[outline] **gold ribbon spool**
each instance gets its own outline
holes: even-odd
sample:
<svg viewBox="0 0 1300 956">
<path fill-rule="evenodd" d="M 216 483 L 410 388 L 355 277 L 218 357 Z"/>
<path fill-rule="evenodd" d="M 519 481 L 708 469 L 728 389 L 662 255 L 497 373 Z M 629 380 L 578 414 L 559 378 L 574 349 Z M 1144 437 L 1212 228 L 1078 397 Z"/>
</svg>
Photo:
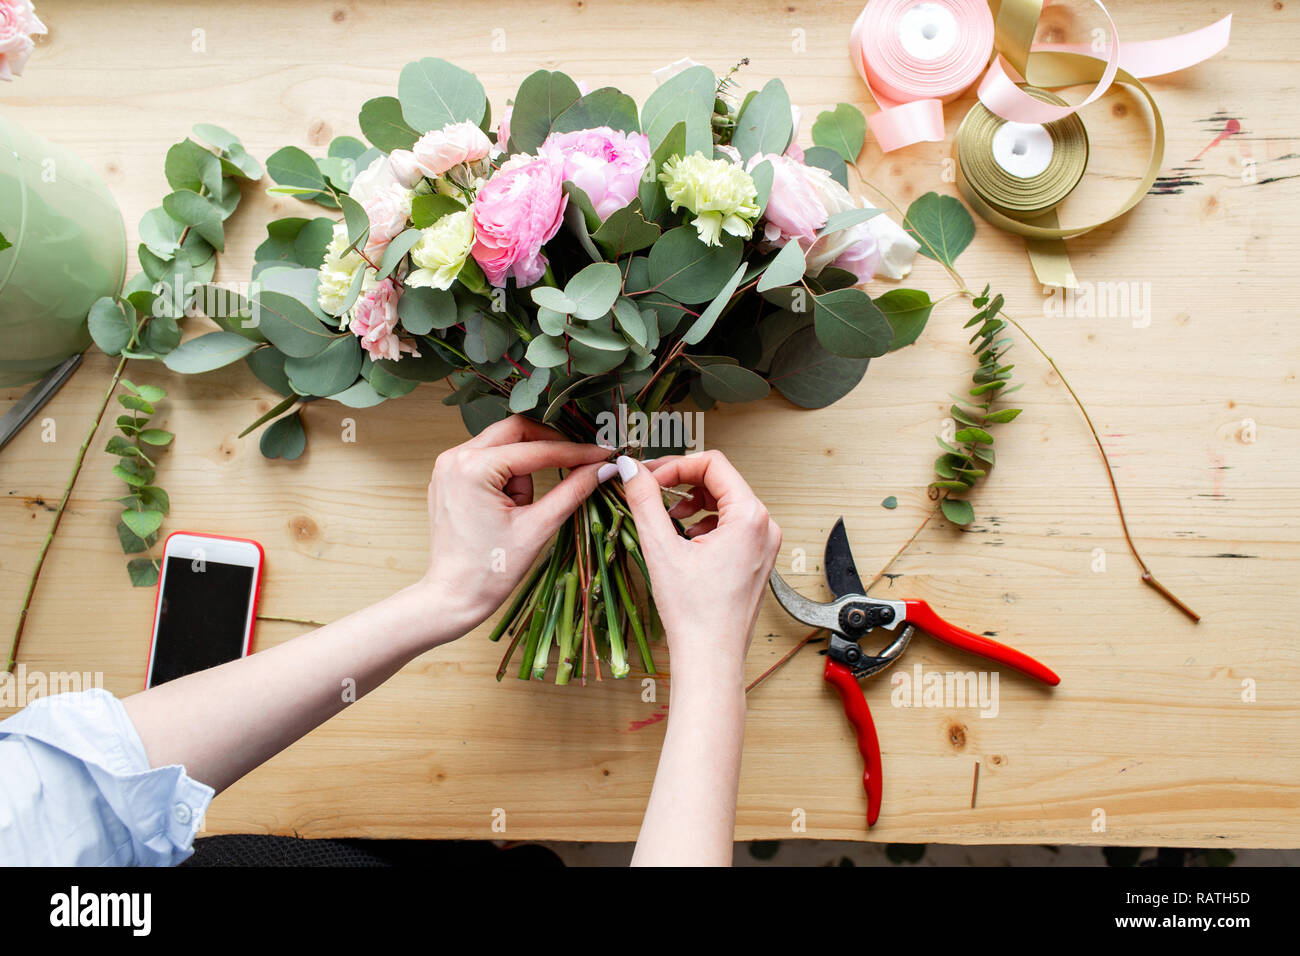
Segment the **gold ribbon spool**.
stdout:
<svg viewBox="0 0 1300 956">
<path fill-rule="evenodd" d="M 1138 91 L 1151 108 L 1152 124 L 1151 153 L 1148 157 L 1147 169 L 1130 195 L 1117 209 L 1102 219 L 1062 229 L 1054 208 L 1038 216 L 1003 212 L 984 199 L 967 178 L 959 154 L 957 161 L 957 187 L 966 203 L 986 221 L 1005 232 L 1022 235 L 1036 275 L 1041 283 L 1075 289 L 1078 285 L 1063 239 L 1082 234 L 1118 219 L 1139 204 L 1155 181 L 1165 154 L 1165 124 L 1155 99 L 1139 79 L 1124 69 L 1117 69 L 1114 81 Z M 1098 82 L 1106 68 L 1105 62 L 1079 53 L 1045 51 L 1023 55 L 1023 68 L 1013 60 L 1013 65 L 1037 87 L 1063 87 Z M 1006 42 L 1006 35 L 1015 33 L 1007 29 L 1011 5 L 1004 3 L 996 13 L 1000 42 Z M 1014 6 L 1022 9 L 1021 25 L 1032 20 L 1030 13 L 1041 6 L 1040 0 L 1025 0 Z M 1031 34 L 1022 45 L 1027 51 Z"/>
<path fill-rule="evenodd" d="M 967 186 L 988 206 L 1004 216 L 1029 224 L 1050 228 L 1059 226 L 1054 211 L 1075 189 L 1085 173 L 1089 156 L 1089 145 L 1085 127 L 1076 113 L 1041 126 L 1051 140 L 1052 152 L 1045 168 L 1033 176 L 1019 176 L 1005 169 L 995 155 L 994 138 L 1007 122 L 977 102 L 965 117 L 956 135 L 955 146 L 958 164 Z M 1044 283 L 1073 287 L 1077 285 L 1061 239 L 1027 239 L 1026 244 L 1036 272 Z M 1056 105 L 1066 105 L 1065 101 L 1051 92 L 1026 85 L 1021 88 L 1034 98 Z"/>
</svg>

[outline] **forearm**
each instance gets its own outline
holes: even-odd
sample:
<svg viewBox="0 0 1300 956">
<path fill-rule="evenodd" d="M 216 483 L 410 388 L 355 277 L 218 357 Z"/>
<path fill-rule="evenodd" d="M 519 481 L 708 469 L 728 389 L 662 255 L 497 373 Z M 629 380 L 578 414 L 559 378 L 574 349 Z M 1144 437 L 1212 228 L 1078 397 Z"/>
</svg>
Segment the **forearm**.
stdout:
<svg viewBox="0 0 1300 956">
<path fill-rule="evenodd" d="M 191 776 L 219 792 L 379 685 L 417 655 L 459 636 L 473 624 L 443 610 L 421 585 L 413 585 L 370 607 L 293 640 L 242 659 L 163 684 L 122 701 L 145 746 L 152 767 L 183 764 Z"/>
<path fill-rule="evenodd" d="M 745 703 L 742 674 L 709 673 L 687 679 L 683 670 L 681 679 L 674 681 L 670 694 L 668 726 L 654 783 L 632 862 L 636 865 L 689 865 L 726 866 L 732 861 L 736 804 L 744 733 Z"/>
</svg>

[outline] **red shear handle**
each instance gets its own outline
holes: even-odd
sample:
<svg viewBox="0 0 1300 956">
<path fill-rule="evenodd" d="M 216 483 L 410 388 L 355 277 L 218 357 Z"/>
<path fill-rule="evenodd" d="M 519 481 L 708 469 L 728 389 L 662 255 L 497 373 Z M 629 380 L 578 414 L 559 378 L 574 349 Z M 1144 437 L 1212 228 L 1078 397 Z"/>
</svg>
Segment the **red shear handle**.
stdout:
<svg viewBox="0 0 1300 956">
<path fill-rule="evenodd" d="M 924 600 L 906 600 L 907 621 L 947 644 L 996 661 L 1051 686 L 1059 685 L 1060 677 L 1040 662 L 1019 651 L 995 641 L 953 625 L 941 618 Z"/>
<path fill-rule="evenodd" d="M 877 734 L 871 714 L 859 683 L 847 667 L 827 657 L 824 679 L 838 690 L 843 703 L 845 713 L 855 730 L 858 746 L 864 762 L 863 783 L 868 805 L 867 826 L 873 826 L 879 816 L 882 796 L 881 757 Z"/>
</svg>

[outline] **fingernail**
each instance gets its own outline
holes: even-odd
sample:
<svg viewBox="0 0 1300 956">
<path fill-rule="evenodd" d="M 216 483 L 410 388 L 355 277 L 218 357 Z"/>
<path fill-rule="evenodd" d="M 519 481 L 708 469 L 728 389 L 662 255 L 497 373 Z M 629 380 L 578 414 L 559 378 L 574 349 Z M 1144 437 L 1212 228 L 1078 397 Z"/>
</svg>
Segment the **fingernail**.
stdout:
<svg viewBox="0 0 1300 956">
<path fill-rule="evenodd" d="M 637 474 L 638 468 L 637 462 L 633 459 L 625 455 L 621 455 L 616 459 L 616 464 L 620 479 L 624 482 L 630 481 Z"/>
<path fill-rule="evenodd" d="M 609 445 L 602 442 L 596 442 L 597 446 L 608 451 L 613 451 L 617 450 L 615 446 Z"/>
<path fill-rule="evenodd" d="M 608 480 L 615 474 L 619 472 L 619 468 L 617 464 L 611 462 L 601 465 L 597 472 L 598 483 L 602 483 Z"/>
</svg>

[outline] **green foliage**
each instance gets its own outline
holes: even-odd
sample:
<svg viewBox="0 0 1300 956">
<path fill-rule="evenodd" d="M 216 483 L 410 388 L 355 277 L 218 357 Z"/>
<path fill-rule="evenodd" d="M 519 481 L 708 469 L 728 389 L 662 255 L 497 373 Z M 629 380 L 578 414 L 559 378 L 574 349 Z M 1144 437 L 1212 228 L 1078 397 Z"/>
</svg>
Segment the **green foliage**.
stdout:
<svg viewBox="0 0 1300 956">
<path fill-rule="evenodd" d="M 833 111 L 825 111 L 819 114 L 812 128 L 812 137 L 816 146 L 832 150 L 847 164 L 855 164 L 865 142 L 866 122 L 864 115 L 855 107 L 846 103 L 839 103 Z"/>
<path fill-rule="evenodd" d="M 1001 294 L 990 297 L 987 285 L 983 292 L 972 300 L 977 311 L 964 327 L 977 327 L 970 340 L 978 364 L 966 396 L 953 396 L 958 400 L 950 409 L 951 416 L 959 426 L 953 437 L 954 444 L 938 438 L 943 453 L 935 462 L 936 479 L 930 486 L 946 518 L 960 527 L 969 524 L 974 518 L 973 506 L 967 499 L 953 496 L 968 494 L 995 462 L 994 437 L 987 429 L 988 425 L 1010 423 L 1023 411 L 1017 408 L 994 409 L 994 402 L 1019 389 L 1021 385 L 1009 386 L 1014 365 L 1002 361 L 1011 346 L 1011 339 L 1000 336 L 1008 324 L 999 316 L 1004 302 Z"/>
<path fill-rule="evenodd" d="M 955 260 L 974 238 L 975 227 L 972 218 L 959 199 L 929 191 L 910 204 L 902 225 L 920 244 L 920 253 L 953 269 Z"/>
<path fill-rule="evenodd" d="M 124 553 L 129 555 L 152 551 L 165 515 L 170 511 L 170 500 L 166 492 L 155 484 L 157 451 L 170 445 L 174 438 L 171 432 L 149 426 L 157 404 L 166 396 L 165 389 L 152 385 L 137 385 L 125 378 L 120 381 L 126 392 L 118 395 L 118 401 L 129 413 L 116 419 L 117 434 L 111 435 L 104 450 L 119 459 L 112 472 L 127 485 L 126 494 L 116 499 L 124 505 L 117 526 L 117 533 Z M 156 583 L 160 565 L 150 552 L 149 557 L 132 560 L 128 565 L 128 574 L 133 586 L 151 586 Z"/>
</svg>

